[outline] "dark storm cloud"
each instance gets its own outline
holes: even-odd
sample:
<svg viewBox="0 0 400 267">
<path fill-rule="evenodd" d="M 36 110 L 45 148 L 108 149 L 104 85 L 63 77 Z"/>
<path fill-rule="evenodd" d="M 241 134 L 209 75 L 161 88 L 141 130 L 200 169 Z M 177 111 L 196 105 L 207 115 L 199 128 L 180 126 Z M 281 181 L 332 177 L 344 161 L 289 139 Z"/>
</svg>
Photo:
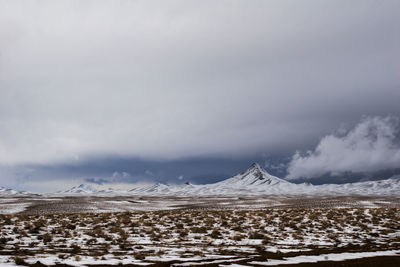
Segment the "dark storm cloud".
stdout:
<svg viewBox="0 0 400 267">
<path fill-rule="evenodd" d="M 364 115 L 375 116 L 400 115 L 398 100 L 400 96 L 400 33 L 400 1 L 313 1 L 304 1 L 156 1 L 44 1 L 36 2 L 0 1 L 0 164 L 11 166 L 74 164 L 100 156 L 121 157 L 136 157 L 148 160 L 175 160 L 190 157 L 252 157 L 263 152 L 274 153 L 287 153 L 317 145 L 318 138 L 331 132 L 343 123 L 353 125 Z M 109 170 L 107 175 L 120 169 Z"/>
</svg>

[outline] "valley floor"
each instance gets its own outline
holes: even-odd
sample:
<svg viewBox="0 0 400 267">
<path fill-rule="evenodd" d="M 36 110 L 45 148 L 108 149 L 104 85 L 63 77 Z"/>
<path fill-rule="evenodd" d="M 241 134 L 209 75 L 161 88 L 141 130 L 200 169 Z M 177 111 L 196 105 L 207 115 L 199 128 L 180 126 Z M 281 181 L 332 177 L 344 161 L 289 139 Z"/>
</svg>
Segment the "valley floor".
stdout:
<svg viewBox="0 0 400 267">
<path fill-rule="evenodd" d="M 95 194 L 86 196 L 78 195 L 61 196 L 57 194 L 48 196 L 36 195 L 17 196 L 13 195 L 0 196 L 0 214 L 13 214 L 17 213 L 36 214 L 63 213 L 104 212 L 145 211 L 165 210 L 188 209 L 251 209 L 274 208 L 367 208 L 390 207 L 400 207 L 400 196 L 368 197 L 370 196 L 347 196 L 333 197 L 297 196 L 286 197 L 278 196 L 251 196 L 247 195 L 239 196 L 211 196 L 189 197 L 165 196 L 100 196 Z"/>
<path fill-rule="evenodd" d="M 111 198 L 91 197 L 62 197 L 56 198 L 31 196 L 20 198 L 1 198 L 0 233 L 0 266 L 12 266 L 18 265 L 35 266 L 53 265 L 60 266 L 107 266 L 112 265 L 141 266 L 284 266 L 374 266 L 400 266 L 400 208 L 399 199 L 355 197 L 327 198 L 272 198 L 230 197 L 188 198 L 115 197 Z"/>
</svg>

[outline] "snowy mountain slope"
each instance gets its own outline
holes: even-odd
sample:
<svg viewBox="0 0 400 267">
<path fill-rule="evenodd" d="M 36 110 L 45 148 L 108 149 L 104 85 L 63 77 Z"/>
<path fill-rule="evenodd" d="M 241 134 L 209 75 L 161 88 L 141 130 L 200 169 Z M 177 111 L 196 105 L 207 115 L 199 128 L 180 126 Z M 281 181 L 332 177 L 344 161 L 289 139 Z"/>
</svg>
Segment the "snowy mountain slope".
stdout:
<svg viewBox="0 0 400 267">
<path fill-rule="evenodd" d="M 220 186 L 229 186 L 241 188 L 251 186 L 251 187 L 268 186 L 274 186 L 280 184 L 287 185 L 291 183 L 277 177 L 271 175 L 258 164 L 254 163 L 244 172 L 237 175 L 231 178 L 222 181 L 213 185 Z"/>
<path fill-rule="evenodd" d="M 271 175 L 258 164 L 252 164 L 246 171 L 225 180 L 213 184 L 199 185 L 186 184 L 180 185 L 167 185 L 159 183 L 148 187 L 136 189 L 130 192 L 134 194 L 153 195 L 173 195 L 190 196 L 213 195 L 302 195 L 320 196 L 351 195 L 400 195 L 400 179 L 390 179 L 377 181 L 373 181 L 343 184 L 336 184 L 312 185 L 308 183 L 298 184 L 292 183 Z"/>
<path fill-rule="evenodd" d="M 32 193 L 24 191 L 19 191 L 12 189 L 1 187 L 0 188 L 0 196 L 12 196 L 23 195 L 27 195 L 32 194 Z"/>
<path fill-rule="evenodd" d="M 61 193 L 64 194 L 89 194 L 112 195 L 142 195 L 157 196 L 162 195 L 185 196 L 227 195 L 265 195 L 288 196 L 294 195 L 315 196 L 357 195 L 377 195 L 381 196 L 390 195 L 400 195 L 400 178 L 396 178 L 384 180 L 342 184 L 335 184 L 313 185 L 305 183 L 301 184 L 295 184 L 271 175 L 259 165 L 255 163 L 250 166 L 247 170 L 230 178 L 213 184 L 195 185 L 188 183 L 177 185 L 170 185 L 158 183 L 125 191 L 111 189 L 98 191 L 89 185 L 79 185 Z"/>
<path fill-rule="evenodd" d="M 322 194 L 353 195 L 400 195 L 400 178 L 393 178 L 391 179 L 353 183 L 341 184 L 328 184 L 313 186 L 314 194 Z"/>
<path fill-rule="evenodd" d="M 72 187 L 71 189 L 64 191 L 58 193 L 65 194 L 91 194 L 99 192 L 97 189 L 90 185 L 86 184 L 80 184 L 80 185 Z"/>
<path fill-rule="evenodd" d="M 271 175 L 258 164 L 252 164 L 246 171 L 225 180 L 213 184 L 199 185 L 195 185 L 188 183 L 180 185 L 167 185 L 159 183 L 149 186 L 129 191 L 134 194 L 155 195 L 163 194 L 166 195 L 194 195 L 192 196 L 201 195 L 221 195 L 244 194 L 254 194 L 269 193 L 280 194 L 294 191 L 298 186 L 277 177 Z"/>
<path fill-rule="evenodd" d="M 160 183 L 157 183 L 155 184 L 143 187 L 135 188 L 131 190 L 129 190 L 129 192 L 134 193 L 165 193 L 169 192 L 170 188 L 168 185 Z"/>
</svg>

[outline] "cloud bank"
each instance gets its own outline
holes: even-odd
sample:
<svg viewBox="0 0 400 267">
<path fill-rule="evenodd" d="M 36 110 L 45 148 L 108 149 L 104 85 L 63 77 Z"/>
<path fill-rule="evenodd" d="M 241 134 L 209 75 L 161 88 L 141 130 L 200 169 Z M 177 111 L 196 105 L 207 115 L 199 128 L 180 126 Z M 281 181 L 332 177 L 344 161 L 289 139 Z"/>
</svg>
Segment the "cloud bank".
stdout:
<svg viewBox="0 0 400 267">
<path fill-rule="evenodd" d="M 400 168 L 400 127 L 399 118 L 391 116 L 382 118 L 383 117 L 367 117 L 362 120 L 351 130 L 343 133 L 343 129 L 340 130 L 338 134 L 332 134 L 324 137 L 313 151 L 307 151 L 304 156 L 298 152 L 295 153 L 288 167 L 287 179 L 304 178 L 311 178 L 321 176 L 326 174 L 335 175 L 339 175 L 346 172 L 375 172 L 381 170 Z"/>
<path fill-rule="evenodd" d="M 353 123 L 363 115 L 399 114 L 400 84 L 399 76 L 400 18 L 400 1 L 345 0 L 333 1 L 207 1 L 65 1 L 36 1 L 28 3 L 17 1 L 0 1 L 0 165 L 52 165 L 90 160 L 99 157 L 133 157 L 155 160 L 171 160 L 192 157 L 242 157 L 263 152 L 274 153 L 287 152 L 310 147 L 319 136 L 330 132 L 342 122 Z"/>
</svg>

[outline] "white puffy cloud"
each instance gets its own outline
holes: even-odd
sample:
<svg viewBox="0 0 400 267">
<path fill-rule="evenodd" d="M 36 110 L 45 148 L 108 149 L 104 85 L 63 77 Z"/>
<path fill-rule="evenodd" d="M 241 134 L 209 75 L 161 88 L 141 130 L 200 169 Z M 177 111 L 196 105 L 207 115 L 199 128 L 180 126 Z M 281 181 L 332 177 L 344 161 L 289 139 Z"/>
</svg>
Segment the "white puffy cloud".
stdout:
<svg viewBox="0 0 400 267">
<path fill-rule="evenodd" d="M 326 174 L 337 175 L 344 172 L 371 172 L 388 169 L 400 168 L 400 127 L 399 118 L 391 116 L 382 118 L 377 116 L 363 118 L 354 128 L 344 134 L 342 128 L 341 133 L 328 135 L 322 138 L 314 151 L 307 151 L 304 156 L 298 152 L 295 153 L 288 167 L 287 179 L 302 178 L 311 178 L 321 176 Z"/>
</svg>

